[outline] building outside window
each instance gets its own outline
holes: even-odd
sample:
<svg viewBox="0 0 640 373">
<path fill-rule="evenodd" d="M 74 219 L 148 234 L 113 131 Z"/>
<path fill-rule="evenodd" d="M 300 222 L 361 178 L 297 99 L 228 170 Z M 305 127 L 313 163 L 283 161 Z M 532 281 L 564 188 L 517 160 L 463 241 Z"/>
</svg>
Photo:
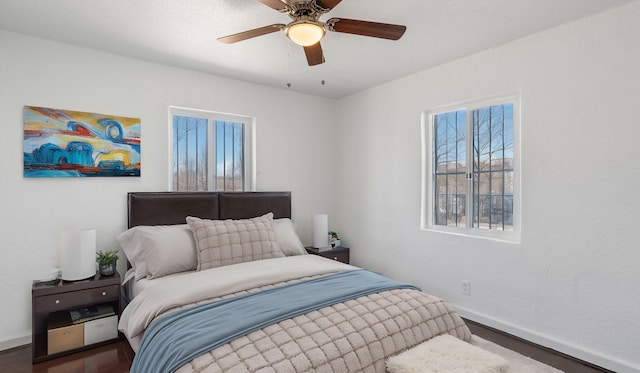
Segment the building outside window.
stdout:
<svg viewBox="0 0 640 373">
<path fill-rule="evenodd" d="M 241 116 L 223 114 L 209 111 L 171 107 L 169 111 L 171 155 L 170 188 L 174 191 L 247 191 L 254 190 L 253 130 L 254 122 L 253 118 Z"/>
<path fill-rule="evenodd" d="M 422 228 L 452 233 L 492 238 L 514 242 L 518 242 L 520 229 L 519 200 L 519 96 L 510 96 L 425 112 L 423 119 L 423 185 L 423 205 Z"/>
</svg>

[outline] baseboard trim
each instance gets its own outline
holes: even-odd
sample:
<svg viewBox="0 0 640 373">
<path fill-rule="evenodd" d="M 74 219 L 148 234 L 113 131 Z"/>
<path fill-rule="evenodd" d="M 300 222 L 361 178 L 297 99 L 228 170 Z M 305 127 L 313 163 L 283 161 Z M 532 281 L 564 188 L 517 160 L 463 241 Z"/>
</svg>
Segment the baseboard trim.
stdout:
<svg viewBox="0 0 640 373">
<path fill-rule="evenodd" d="M 24 345 L 29 344 L 32 342 L 32 336 L 30 335 L 3 341 L 0 341 L 0 351 L 2 351 L 10 349 Z"/>
<path fill-rule="evenodd" d="M 636 373 L 640 372 L 640 367 L 630 363 L 609 358 L 593 351 L 590 351 L 526 329 L 507 323 L 495 319 L 472 311 L 459 306 L 453 305 L 460 316 L 466 319 L 479 323 L 522 339 L 544 347 L 578 359 L 593 365 L 602 367 L 609 370 L 620 373 Z"/>
</svg>

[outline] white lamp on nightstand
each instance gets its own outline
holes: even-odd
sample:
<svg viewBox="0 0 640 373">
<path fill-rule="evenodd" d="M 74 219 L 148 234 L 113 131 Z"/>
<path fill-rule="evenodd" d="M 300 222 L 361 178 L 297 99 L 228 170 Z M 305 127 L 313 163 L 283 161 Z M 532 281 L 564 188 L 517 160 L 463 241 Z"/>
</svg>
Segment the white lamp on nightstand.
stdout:
<svg viewBox="0 0 640 373">
<path fill-rule="evenodd" d="M 96 229 L 90 229 L 88 230 L 77 230 L 63 231 L 60 236 L 61 246 L 61 276 L 64 281 L 74 281 L 86 279 L 95 276 L 96 270 Z"/>
<path fill-rule="evenodd" d="M 328 240 L 328 216 L 325 214 L 314 214 L 313 217 L 312 236 L 313 234 L 313 247 L 318 248 L 326 248 L 330 247 Z"/>
</svg>

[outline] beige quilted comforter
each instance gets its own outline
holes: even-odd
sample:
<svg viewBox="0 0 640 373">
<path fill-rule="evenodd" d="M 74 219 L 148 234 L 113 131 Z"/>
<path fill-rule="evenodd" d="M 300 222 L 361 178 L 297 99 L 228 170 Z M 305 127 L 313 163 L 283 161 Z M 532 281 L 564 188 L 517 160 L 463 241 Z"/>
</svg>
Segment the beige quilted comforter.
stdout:
<svg viewBox="0 0 640 373">
<path fill-rule="evenodd" d="M 471 337 L 470 331 L 448 303 L 436 297 L 410 288 L 385 291 L 316 310 L 258 330 L 197 357 L 179 369 L 178 373 L 203 372 L 386 372 L 385 359 L 440 334 L 447 333 L 466 341 Z M 119 326 L 136 351 L 146 327 L 156 318 L 178 309 L 332 273 L 354 267 L 312 255 L 271 259 L 212 269 L 175 277 L 157 279 L 158 283 L 147 288 L 132 301 L 123 312 Z"/>
</svg>

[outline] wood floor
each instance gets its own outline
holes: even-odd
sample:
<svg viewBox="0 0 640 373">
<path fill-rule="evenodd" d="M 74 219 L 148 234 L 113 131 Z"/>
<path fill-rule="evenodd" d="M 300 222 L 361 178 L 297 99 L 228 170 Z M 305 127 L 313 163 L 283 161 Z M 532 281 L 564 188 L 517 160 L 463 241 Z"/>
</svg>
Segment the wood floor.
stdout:
<svg viewBox="0 0 640 373">
<path fill-rule="evenodd" d="M 472 333 L 484 339 L 510 349 L 535 360 L 539 361 L 568 373 L 616 373 L 611 371 L 588 363 L 575 358 L 530 342 L 525 340 L 503 332 L 469 320 L 463 319 Z"/>
<path fill-rule="evenodd" d="M 56 359 L 32 365 L 31 360 L 31 345 L 27 345 L 0 352 L 0 373 L 125 373 L 129 371 L 134 354 L 127 341 L 123 339 L 121 341 Z M 571 357 L 512 336 L 469 320 L 465 320 L 473 334 L 555 367 L 567 373 L 615 373 L 605 369 L 599 368 Z"/>
<path fill-rule="evenodd" d="M 0 373 L 125 373 L 129 371 L 134 355 L 126 339 L 123 339 L 118 342 L 105 345 L 81 352 L 32 365 L 31 360 L 32 352 L 30 344 L 0 352 Z"/>
</svg>

